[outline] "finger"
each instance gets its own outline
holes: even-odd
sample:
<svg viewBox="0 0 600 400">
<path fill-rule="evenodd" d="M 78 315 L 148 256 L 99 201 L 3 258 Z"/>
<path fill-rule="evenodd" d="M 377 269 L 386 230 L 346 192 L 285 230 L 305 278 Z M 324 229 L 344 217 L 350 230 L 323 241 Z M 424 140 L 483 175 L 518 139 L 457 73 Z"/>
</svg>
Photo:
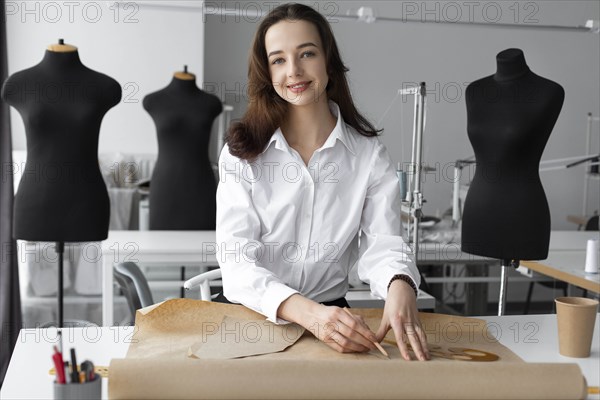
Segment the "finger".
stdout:
<svg viewBox="0 0 600 400">
<path fill-rule="evenodd" d="M 355 331 L 341 323 L 338 332 L 340 335 L 340 342 L 338 342 L 342 347 L 351 349 L 358 352 L 367 352 L 376 348 L 374 343 L 366 339 Z"/>
<path fill-rule="evenodd" d="M 347 310 L 339 314 L 341 324 L 338 330 L 347 338 L 368 349 L 374 349 L 376 348 L 373 342 L 376 338 L 374 333 L 369 330 L 364 328 L 355 316 L 351 314 Z"/>
<path fill-rule="evenodd" d="M 404 323 L 404 328 L 413 351 L 416 355 L 419 360 L 425 361 L 426 359 L 420 340 L 416 331 L 415 325 L 411 322 L 406 322 L 408 323 Z"/>
<path fill-rule="evenodd" d="M 341 353 L 344 353 L 344 350 L 333 338 L 329 337 L 325 337 L 327 338 L 323 338 L 323 342 L 331 348 Z"/>
<path fill-rule="evenodd" d="M 340 327 L 342 327 L 342 330 L 349 330 L 343 323 L 339 322 L 337 323 L 329 322 L 325 324 L 324 342 L 328 343 L 336 343 L 340 348 L 342 352 L 365 352 L 370 350 L 370 349 L 350 340 L 340 331 Z"/>
<path fill-rule="evenodd" d="M 391 323 L 391 327 L 394 333 L 396 340 L 397 344 L 401 354 L 405 360 L 409 361 L 412 359 L 408 351 L 408 349 L 404 339 L 405 334 L 402 323 L 399 318 L 394 318 L 390 321 Z"/>
<path fill-rule="evenodd" d="M 385 337 L 390 328 L 390 326 L 387 320 L 386 321 L 382 320 L 377 331 L 376 336 L 376 341 L 380 343 Z"/>
<path fill-rule="evenodd" d="M 370 348 L 361 345 L 353 341 L 346 337 L 339 331 L 337 331 L 331 335 L 331 339 L 338 345 L 339 345 L 343 352 L 366 352 L 370 350 Z"/>
<path fill-rule="evenodd" d="M 354 315 L 361 324 L 364 327 L 372 332 L 372 331 L 362 316 L 358 315 Z"/>
<path fill-rule="evenodd" d="M 420 343 L 424 353 L 427 360 L 430 360 L 431 358 L 428 347 L 427 338 L 427 336 L 422 327 L 423 326 L 417 325 L 416 330 L 417 330 L 417 334 L 419 338 Z"/>
<path fill-rule="evenodd" d="M 352 329 L 357 332 L 365 338 L 368 342 L 372 342 L 377 340 L 375 333 L 371 330 L 361 317 L 353 314 L 346 308 L 343 309 L 348 318 L 347 319 L 345 315 L 341 320 Z"/>
<path fill-rule="evenodd" d="M 374 339 L 373 338 L 372 342 L 380 353 L 381 353 L 388 358 L 389 358 L 389 354 L 382 348 L 380 344 L 377 340 L 377 336 L 375 334 L 373 335 Z M 359 315 L 357 316 L 361 324 L 373 332 L 362 316 Z"/>
</svg>

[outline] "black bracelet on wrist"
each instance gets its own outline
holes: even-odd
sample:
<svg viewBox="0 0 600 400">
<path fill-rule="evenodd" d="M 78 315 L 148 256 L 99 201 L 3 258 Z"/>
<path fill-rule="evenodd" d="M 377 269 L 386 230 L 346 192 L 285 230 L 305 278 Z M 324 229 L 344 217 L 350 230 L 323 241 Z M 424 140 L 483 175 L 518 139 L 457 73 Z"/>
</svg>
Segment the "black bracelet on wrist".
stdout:
<svg viewBox="0 0 600 400">
<path fill-rule="evenodd" d="M 389 289 L 392 283 L 397 280 L 401 280 L 408 283 L 414 291 L 415 292 L 415 296 L 418 297 L 418 290 L 413 281 L 408 275 L 404 274 L 397 274 L 392 277 L 388 285 L 387 289 L 389 292 Z"/>
</svg>

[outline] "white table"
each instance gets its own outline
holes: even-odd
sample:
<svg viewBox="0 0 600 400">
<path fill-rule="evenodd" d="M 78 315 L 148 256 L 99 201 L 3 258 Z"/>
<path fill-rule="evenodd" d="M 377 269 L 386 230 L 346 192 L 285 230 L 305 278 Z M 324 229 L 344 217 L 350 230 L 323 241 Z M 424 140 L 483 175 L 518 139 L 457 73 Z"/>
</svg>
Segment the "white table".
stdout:
<svg viewBox="0 0 600 400">
<path fill-rule="evenodd" d="M 517 270 L 527 276 L 509 276 L 509 282 L 528 282 L 549 281 L 553 279 L 558 279 L 589 290 L 596 293 L 600 292 L 600 275 L 585 275 L 584 270 L 585 251 L 588 239 L 599 238 L 599 233 L 595 231 L 551 231 L 548 259 L 540 261 L 520 261 L 521 267 Z M 469 254 L 461 251 L 461 243 L 424 243 L 420 245 L 419 264 L 446 265 L 451 265 L 455 264 L 468 266 L 480 264 L 495 265 L 500 266 L 500 260 Z M 476 272 L 475 276 L 462 276 L 453 278 L 443 277 L 428 277 L 426 281 L 430 284 L 452 282 L 469 283 L 483 283 L 500 282 L 501 276 L 481 276 Z M 483 313 L 485 309 L 480 301 L 487 301 L 487 291 L 480 287 L 474 303 L 467 296 L 467 306 L 471 303 L 474 307 L 469 307 L 467 313 Z M 532 274 L 533 270 L 540 274 Z"/>
<path fill-rule="evenodd" d="M 359 287 L 351 288 L 347 293 L 345 297 L 350 307 L 355 308 L 383 308 L 385 304 L 384 300 L 373 295 L 370 290 L 369 285 L 364 284 Z M 419 310 L 433 310 L 435 307 L 436 299 L 429 294 L 419 289 L 419 293 L 417 299 L 417 306 Z"/>
<path fill-rule="evenodd" d="M 58 344 L 58 338 L 55 327 L 45 329 L 21 329 L 0 393 L 0 399 L 53 399 L 53 376 L 49 375 L 49 370 L 54 366 L 52 362 L 53 346 Z M 66 361 L 71 361 L 67 355 L 71 347 L 76 348 L 78 364 L 87 359 L 92 361 L 95 366 L 109 366 L 111 358 L 124 358 L 134 332 L 134 327 L 120 327 L 85 328 L 63 328 L 63 355 Z M 103 378 L 102 387 L 103 398 L 108 398 L 108 380 Z"/>
<path fill-rule="evenodd" d="M 597 315 L 591 357 L 584 359 L 562 357 L 558 352 L 556 316 L 552 314 L 546 315 L 504 316 L 478 317 L 487 321 L 489 333 L 527 362 L 577 363 L 581 368 L 589 386 L 600 386 L 600 315 Z M 56 329 L 27 329 L 21 330 L 0 394 L 0 399 L 52 399 L 52 377 L 47 373 L 52 366 L 51 357 L 51 347 L 57 342 Z M 76 346 L 78 360 L 90 359 L 98 366 L 108 366 L 111 358 L 124 358 L 133 334 L 133 327 L 103 327 L 101 328 L 65 328 L 63 344 L 65 350 Z M 107 380 L 103 380 L 103 398 L 108 398 Z M 598 399 L 598 396 L 592 395 L 589 399 Z"/>
<path fill-rule="evenodd" d="M 587 381 L 588 386 L 600 387 L 600 314 L 597 314 L 595 324 L 590 357 L 586 358 L 572 358 L 560 355 L 558 351 L 558 334 L 556 318 L 556 314 L 546 314 L 542 315 L 498 316 L 473 317 L 487 320 L 489 333 L 520 357 L 527 362 L 570 363 L 578 363 Z"/>
<path fill-rule="evenodd" d="M 103 295 L 102 299 L 103 321 L 103 326 L 111 326 L 114 322 L 113 313 L 113 265 L 120 262 L 131 261 L 147 265 L 200 266 L 214 266 L 218 265 L 216 258 L 216 239 L 214 231 L 110 231 L 107 241 L 102 242 L 103 270 Z M 421 244 L 419 261 L 429 263 L 450 263 L 469 264 L 486 262 L 491 263 L 498 261 L 491 259 L 460 252 L 460 244 L 454 243 L 445 244 L 433 243 Z M 588 238 L 598 237 L 598 232 L 574 231 L 551 231 L 549 261 L 554 257 L 559 257 L 561 252 L 568 252 L 571 256 L 584 257 L 586 244 Z M 500 278 L 476 277 L 461 278 L 462 280 L 476 282 L 496 280 Z M 531 265 L 530 261 L 523 264 Z M 599 282 L 597 276 L 595 283 Z"/>
<path fill-rule="evenodd" d="M 600 293 L 600 274 L 588 274 L 584 273 L 587 239 L 600 239 L 600 233 L 596 231 L 552 231 L 551 235 L 549 256 L 544 260 L 538 261 L 524 261 L 520 263 L 525 267 L 536 272 L 580 287 L 596 293 Z"/>
</svg>

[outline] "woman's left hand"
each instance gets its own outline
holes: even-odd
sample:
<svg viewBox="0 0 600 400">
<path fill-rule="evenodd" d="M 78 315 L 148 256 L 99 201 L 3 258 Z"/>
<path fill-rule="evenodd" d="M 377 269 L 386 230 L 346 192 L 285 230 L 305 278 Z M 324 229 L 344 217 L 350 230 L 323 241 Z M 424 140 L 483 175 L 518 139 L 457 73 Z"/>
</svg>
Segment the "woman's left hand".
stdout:
<svg viewBox="0 0 600 400">
<path fill-rule="evenodd" d="M 396 280 L 390 285 L 385 305 L 381 324 L 376 334 L 378 342 L 381 342 L 386 335 L 390 328 L 393 329 L 396 341 L 402 355 L 405 360 L 412 360 L 405 342 L 409 342 L 414 352 L 420 361 L 425 361 L 430 359 L 427 343 L 426 335 L 422 328 L 419 318 L 417 308 L 415 292 L 409 284 L 401 280 Z"/>
</svg>

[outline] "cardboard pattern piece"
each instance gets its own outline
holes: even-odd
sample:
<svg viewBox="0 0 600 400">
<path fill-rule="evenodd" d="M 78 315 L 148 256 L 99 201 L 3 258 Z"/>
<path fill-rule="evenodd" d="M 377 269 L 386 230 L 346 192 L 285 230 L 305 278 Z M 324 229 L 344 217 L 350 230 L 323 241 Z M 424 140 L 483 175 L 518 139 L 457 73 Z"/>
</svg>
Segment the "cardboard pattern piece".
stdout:
<svg viewBox="0 0 600 400">
<path fill-rule="evenodd" d="M 247 320 L 225 316 L 221 322 L 210 334 L 204 330 L 202 340 L 193 344 L 188 351 L 188 357 L 202 359 L 231 359 L 279 352 L 294 344 L 304 334 L 304 328 L 296 324 L 278 325 L 266 320 Z"/>
</svg>

